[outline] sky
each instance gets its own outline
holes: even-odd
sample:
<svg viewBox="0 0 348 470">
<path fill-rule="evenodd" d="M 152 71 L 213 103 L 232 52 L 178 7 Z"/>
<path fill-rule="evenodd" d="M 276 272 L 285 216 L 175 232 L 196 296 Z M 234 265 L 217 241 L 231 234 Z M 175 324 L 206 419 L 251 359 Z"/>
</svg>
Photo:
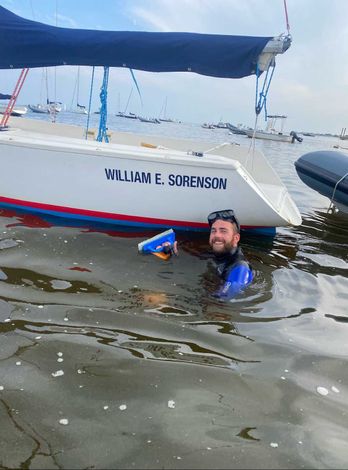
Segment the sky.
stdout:
<svg viewBox="0 0 348 470">
<path fill-rule="evenodd" d="M 288 115 L 285 130 L 340 134 L 342 128 L 348 127 L 348 0 L 286 0 L 292 44 L 289 50 L 276 58 L 276 67 L 267 100 L 267 113 Z M 150 31 L 170 32 L 181 31 L 203 33 L 260 36 L 277 36 L 288 31 L 283 0 L 58 0 L 0 0 L 0 5 L 25 18 L 61 27 L 107 30 Z M 130 95 L 127 111 L 158 118 L 166 99 L 167 103 L 166 113 L 168 117 L 194 123 L 227 121 L 233 124 L 255 125 L 255 76 L 235 80 L 208 77 L 192 73 L 154 73 L 134 71 L 141 93 L 143 105 L 136 91 L 129 70 L 114 68 L 110 70 L 108 97 L 108 112 L 124 111 Z M 48 76 L 49 99 L 61 101 L 69 108 L 76 102 L 77 67 L 57 67 L 49 69 Z M 18 100 L 17 104 L 35 104 L 46 101 L 47 94 L 43 71 L 39 69 L 31 69 Z M 92 68 L 80 66 L 79 103 L 88 106 Z M 19 75 L 19 71 L 0 70 L 0 93 L 11 93 Z M 98 68 L 95 75 L 92 110 L 99 109 L 99 92 L 102 80 L 102 69 Z M 259 127 L 265 127 L 264 114 L 259 117 Z"/>
</svg>

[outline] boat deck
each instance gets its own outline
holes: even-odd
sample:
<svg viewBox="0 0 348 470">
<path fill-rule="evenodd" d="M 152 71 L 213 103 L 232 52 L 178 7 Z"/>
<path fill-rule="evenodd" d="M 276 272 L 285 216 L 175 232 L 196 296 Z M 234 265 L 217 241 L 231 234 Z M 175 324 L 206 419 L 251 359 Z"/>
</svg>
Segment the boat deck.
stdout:
<svg viewBox="0 0 348 470">
<path fill-rule="evenodd" d="M 189 150 L 192 146 L 186 141 L 177 141 L 174 145 L 167 141 L 167 146 L 157 145 L 158 138 L 148 138 L 145 142 L 141 139 L 147 136 L 142 136 L 131 134 L 126 134 L 122 140 L 117 138 L 117 142 L 106 143 L 93 140 L 87 140 L 81 137 L 81 132 L 77 132 L 77 129 L 70 129 L 70 135 L 54 133 L 42 133 L 41 125 L 39 129 L 34 126 L 23 126 L 24 130 L 17 127 L 11 127 L 8 131 L 0 133 L 0 142 L 9 142 L 13 145 L 36 147 L 42 149 L 63 150 L 70 154 L 72 158 L 82 154 L 85 156 L 90 155 L 96 158 L 102 157 L 115 158 L 130 158 L 134 160 L 156 161 L 178 163 L 185 166 L 217 167 L 236 170 L 241 166 L 240 162 L 230 156 L 198 151 L 197 152 Z M 53 127 L 59 131 L 66 130 L 64 125 L 64 129 Z M 77 137 L 72 139 L 72 134 Z M 28 129 L 30 127 L 35 130 Z"/>
</svg>

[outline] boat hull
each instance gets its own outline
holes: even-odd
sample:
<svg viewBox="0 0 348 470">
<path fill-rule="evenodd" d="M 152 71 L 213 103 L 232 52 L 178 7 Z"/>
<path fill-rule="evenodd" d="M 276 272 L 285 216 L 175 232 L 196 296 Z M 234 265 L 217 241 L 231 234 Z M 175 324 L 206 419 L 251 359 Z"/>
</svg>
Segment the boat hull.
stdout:
<svg viewBox="0 0 348 470">
<path fill-rule="evenodd" d="M 275 227 L 301 223 L 301 218 L 284 186 L 278 191 L 279 207 L 291 206 L 290 212 L 277 210 L 249 174 L 238 161 L 224 156 L 166 149 L 160 146 L 138 146 L 103 143 L 36 134 L 9 132 L 0 135 L 0 158 L 2 163 L 0 205 L 32 212 L 107 224 L 154 228 L 173 228 L 179 230 L 208 230 L 207 214 L 220 208 L 234 208 L 244 228 L 262 228 L 271 229 Z"/>
<path fill-rule="evenodd" d="M 16 106 L 12 109 L 11 116 L 14 116 L 19 117 L 26 114 L 28 110 L 26 106 Z M 5 113 L 7 109 L 7 105 L 0 105 L 0 114 L 4 114 Z"/>
<path fill-rule="evenodd" d="M 296 170 L 300 178 L 306 185 L 332 200 L 338 208 L 344 212 L 348 212 L 348 155 L 341 152 L 333 151 L 314 151 L 306 154 L 300 157 L 295 163 Z"/>
<path fill-rule="evenodd" d="M 256 131 L 254 136 L 254 131 L 252 130 L 246 130 L 245 132 L 248 137 L 250 138 L 255 137 L 256 139 L 271 140 L 275 141 L 292 143 L 293 141 L 293 137 L 289 135 L 280 133 L 273 133 L 261 131 Z"/>
<path fill-rule="evenodd" d="M 56 113 L 60 112 L 62 109 L 62 105 L 58 104 L 51 103 L 50 105 L 40 105 L 42 104 L 34 105 L 28 105 L 28 108 L 33 112 L 39 114 L 47 114 L 55 112 Z"/>
<path fill-rule="evenodd" d="M 43 105 L 28 105 L 28 107 L 32 112 L 40 114 L 47 114 L 49 111 L 47 107 Z"/>
</svg>

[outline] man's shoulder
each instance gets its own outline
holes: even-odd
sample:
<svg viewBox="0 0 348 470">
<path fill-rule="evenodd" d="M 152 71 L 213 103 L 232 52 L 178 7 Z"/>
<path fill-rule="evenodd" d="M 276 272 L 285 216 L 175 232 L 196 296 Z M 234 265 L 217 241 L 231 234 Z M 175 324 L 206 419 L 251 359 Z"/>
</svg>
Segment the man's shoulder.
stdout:
<svg viewBox="0 0 348 470">
<path fill-rule="evenodd" d="M 228 272 L 239 266 L 243 266 L 251 270 L 251 268 L 250 264 L 245 257 L 243 252 L 241 248 L 239 246 L 236 251 L 232 254 L 231 253 L 230 261 L 226 267 Z"/>
</svg>

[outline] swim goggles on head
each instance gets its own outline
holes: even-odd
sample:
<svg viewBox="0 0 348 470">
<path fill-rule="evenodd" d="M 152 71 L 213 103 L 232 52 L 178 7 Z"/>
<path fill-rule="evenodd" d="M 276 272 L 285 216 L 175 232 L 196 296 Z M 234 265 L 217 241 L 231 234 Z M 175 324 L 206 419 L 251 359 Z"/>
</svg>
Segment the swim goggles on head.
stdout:
<svg viewBox="0 0 348 470">
<path fill-rule="evenodd" d="M 208 215 L 208 221 L 210 228 L 215 221 L 221 219 L 219 220 L 229 221 L 235 224 L 239 233 L 240 229 L 240 226 L 238 221 L 235 215 L 233 210 L 229 209 L 227 210 L 222 210 L 213 212 Z"/>
</svg>

